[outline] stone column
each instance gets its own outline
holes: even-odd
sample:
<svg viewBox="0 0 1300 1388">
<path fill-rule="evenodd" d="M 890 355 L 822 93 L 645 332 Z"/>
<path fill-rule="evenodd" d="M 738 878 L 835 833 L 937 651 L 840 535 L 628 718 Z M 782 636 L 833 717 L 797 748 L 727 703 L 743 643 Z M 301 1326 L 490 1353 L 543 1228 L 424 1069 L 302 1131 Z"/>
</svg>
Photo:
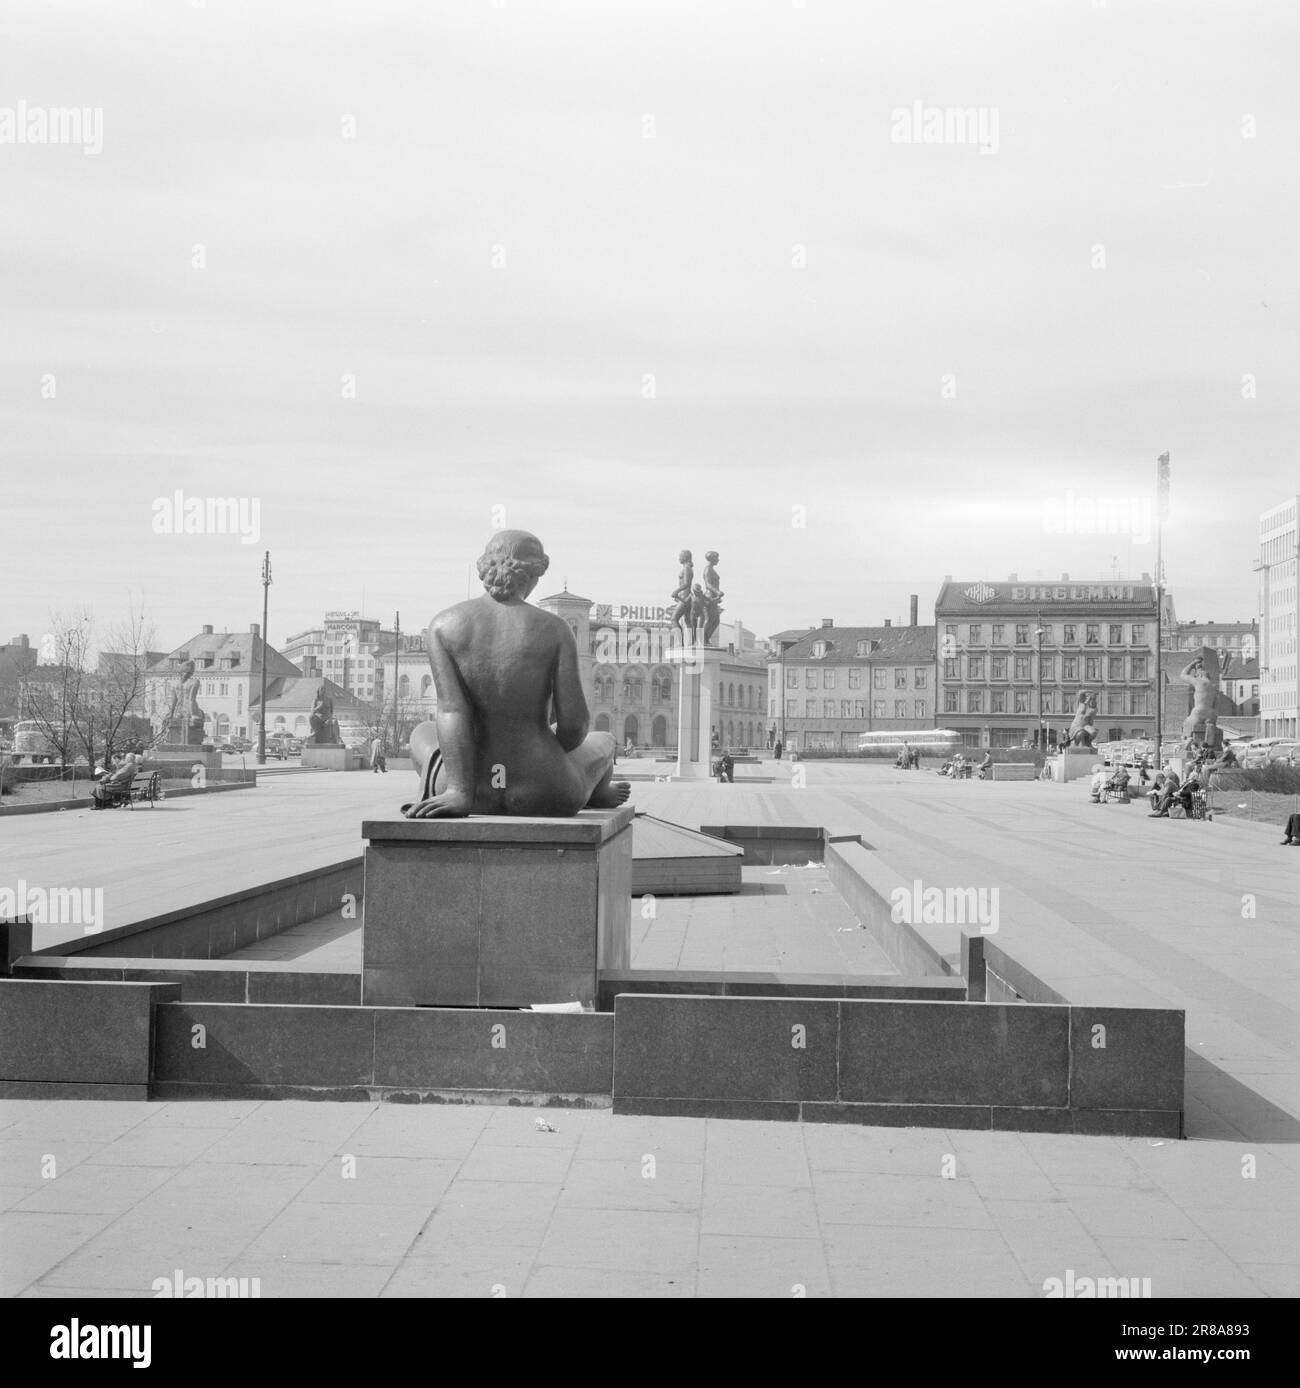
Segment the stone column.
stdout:
<svg viewBox="0 0 1300 1388">
<path fill-rule="evenodd" d="M 713 690 L 724 653 L 718 648 L 690 645 L 667 652 L 671 662 L 679 665 L 678 714 L 678 756 L 674 780 L 711 780 L 711 736 L 713 708 Z"/>
</svg>

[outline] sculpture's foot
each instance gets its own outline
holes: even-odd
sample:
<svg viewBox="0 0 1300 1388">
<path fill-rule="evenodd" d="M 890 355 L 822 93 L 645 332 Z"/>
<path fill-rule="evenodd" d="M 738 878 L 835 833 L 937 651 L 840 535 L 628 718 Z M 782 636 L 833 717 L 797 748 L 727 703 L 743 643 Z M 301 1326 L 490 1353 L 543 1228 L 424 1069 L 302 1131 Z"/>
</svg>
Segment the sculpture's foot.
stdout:
<svg viewBox="0 0 1300 1388">
<path fill-rule="evenodd" d="M 603 808 L 615 808 L 621 805 L 628 799 L 631 788 L 630 783 L 623 781 L 610 781 L 598 786 L 589 799 L 586 808 L 598 809 Z"/>
<path fill-rule="evenodd" d="M 453 818 L 468 817 L 472 808 L 470 797 L 450 792 L 444 792 L 431 798 L 403 807 L 403 814 L 409 818 Z"/>
</svg>

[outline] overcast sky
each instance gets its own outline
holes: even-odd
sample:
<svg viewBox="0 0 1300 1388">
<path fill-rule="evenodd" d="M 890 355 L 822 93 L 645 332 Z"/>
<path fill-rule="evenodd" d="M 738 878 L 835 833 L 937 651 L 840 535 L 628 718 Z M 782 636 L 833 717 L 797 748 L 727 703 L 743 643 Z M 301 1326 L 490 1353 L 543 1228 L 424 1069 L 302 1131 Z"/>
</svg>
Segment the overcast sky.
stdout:
<svg viewBox="0 0 1300 1388">
<path fill-rule="evenodd" d="M 1254 616 L 1257 513 L 1298 490 L 1300 6 L 1276 3 L 740 0 L 426 3 L 55 3 L 12 8 L 0 53 L 0 203 L 0 641 L 88 605 L 104 628 L 141 602 L 168 649 L 206 623 L 236 630 L 261 617 L 261 551 L 273 552 L 272 643 L 341 607 L 414 627 L 466 593 L 466 576 L 496 518 L 538 532 L 553 560 L 538 597 L 562 587 L 614 604 L 666 602 L 680 547 L 720 550 L 726 614 L 763 634 L 829 617 L 846 624 L 905 618 L 911 591 L 928 616 L 945 573 L 960 579 L 1135 577 L 1154 568 L 1154 537 L 1141 535 L 1158 453 L 1171 451 L 1175 494 L 1165 562 L 1180 617 L 1225 620 Z M 155 500 L 175 493 L 260 500 L 259 539 L 154 533 Z M 19 110 L 76 106 L 102 112 L 102 147 L 15 142 Z M 1130 533 L 1090 534 L 1044 510 L 1068 497 L 1126 508 Z M 902 141 L 947 107 L 976 110 L 984 143 Z"/>
</svg>

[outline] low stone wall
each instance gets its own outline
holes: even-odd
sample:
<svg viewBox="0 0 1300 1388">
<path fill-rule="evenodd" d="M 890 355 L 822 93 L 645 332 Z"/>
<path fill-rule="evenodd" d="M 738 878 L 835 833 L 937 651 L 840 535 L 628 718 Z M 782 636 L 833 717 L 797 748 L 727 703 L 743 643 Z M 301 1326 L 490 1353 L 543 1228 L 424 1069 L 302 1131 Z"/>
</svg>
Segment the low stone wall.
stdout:
<svg viewBox="0 0 1300 1388">
<path fill-rule="evenodd" d="M 181 959 L 219 959 L 238 949 L 340 909 L 345 894 L 354 898 L 359 915 L 363 896 L 363 857 L 359 857 L 234 893 L 37 951 L 31 948 L 31 926 L 10 926 L 10 957 L 50 958 L 97 956 Z M 18 933 L 26 929 L 26 945 Z"/>
<path fill-rule="evenodd" d="M 860 843 L 840 842 L 827 845 L 825 860 L 831 882 L 851 910 L 884 951 L 891 962 L 905 975 L 940 976 L 958 972 L 960 955 L 960 931 L 955 927 L 917 924 L 893 920 L 893 893 L 899 887 L 911 893 L 913 883 L 903 881 L 901 874 L 881 863 L 875 852 Z"/>
<path fill-rule="evenodd" d="M 170 1002 L 156 1008 L 153 1097 L 238 1097 L 395 1098 L 492 1096 L 498 1103 L 522 1096 L 530 1103 L 569 1100 L 607 1107 L 612 1087 L 614 1017 L 607 1013 L 562 1014 L 481 1009 L 256 1006 Z M 203 1027 L 204 1047 L 193 1045 L 195 1027 Z"/>
<path fill-rule="evenodd" d="M 147 1099 L 153 1059 L 152 1024 L 156 1003 L 180 997 L 175 985 L 151 983 L 74 983 L 0 979 L 0 1098 Z"/>
<path fill-rule="evenodd" d="M 912 1126 L 1182 1137 L 1185 1015 L 1180 1011 L 905 1001 L 621 995 L 615 1001 L 614 1113 Z"/>
</svg>

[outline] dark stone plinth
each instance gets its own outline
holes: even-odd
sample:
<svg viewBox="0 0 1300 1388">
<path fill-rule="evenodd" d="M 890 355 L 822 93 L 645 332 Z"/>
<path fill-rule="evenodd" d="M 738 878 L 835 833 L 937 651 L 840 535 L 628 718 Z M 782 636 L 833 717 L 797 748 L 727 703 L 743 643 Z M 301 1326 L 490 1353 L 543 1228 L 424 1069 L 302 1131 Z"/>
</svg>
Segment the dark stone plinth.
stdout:
<svg viewBox="0 0 1300 1388">
<path fill-rule="evenodd" d="M 796 1103 L 801 1100 L 834 1100 L 837 1094 L 838 1001 L 827 999 L 791 999 L 620 994 L 615 1001 L 616 1033 L 614 1092 L 617 1112 L 632 1112 L 616 1105 L 624 1099 L 735 1103 L 747 1101 Z"/>
<path fill-rule="evenodd" d="M 78 982 L 9 979 L 0 983 L 0 1077 L 10 1097 L 52 1097 L 56 1089 L 42 1090 L 39 1085 L 103 1085 L 95 1097 L 142 1097 L 150 1078 L 152 1017 L 155 1004 L 180 997 L 180 988 L 168 983 Z"/>
<path fill-rule="evenodd" d="M 303 746 L 301 754 L 301 766 L 336 771 L 360 771 L 366 758 L 360 752 L 354 751 L 342 744 L 328 744 L 308 743 Z"/>
<path fill-rule="evenodd" d="M 1076 1109 L 1116 1111 L 1131 1110 L 1181 1112 L 1184 1106 L 1185 1059 L 1185 1013 L 1177 1010 L 1075 1006 L 1070 1011 L 1072 1066 L 1070 1105 Z"/>
<path fill-rule="evenodd" d="M 877 1103 L 946 1104 L 1015 1107 L 1066 1107 L 1069 1101 L 1069 1045 L 1067 1008 L 1049 1006 L 904 1002 L 877 1003 L 849 1002 L 842 1004 L 839 1067 L 840 1095 L 844 1100 Z"/>
<path fill-rule="evenodd" d="M 623 969 L 629 965 L 633 810 L 625 806 L 611 810 L 587 810 L 572 818 L 488 816 L 459 819 L 397 819 L 366 822 L 363 1003 L 373 1006 L 419 1005 L 509 1007 L 577 1001 L 594 1007 L 600 969 Z"/>
</svg>

